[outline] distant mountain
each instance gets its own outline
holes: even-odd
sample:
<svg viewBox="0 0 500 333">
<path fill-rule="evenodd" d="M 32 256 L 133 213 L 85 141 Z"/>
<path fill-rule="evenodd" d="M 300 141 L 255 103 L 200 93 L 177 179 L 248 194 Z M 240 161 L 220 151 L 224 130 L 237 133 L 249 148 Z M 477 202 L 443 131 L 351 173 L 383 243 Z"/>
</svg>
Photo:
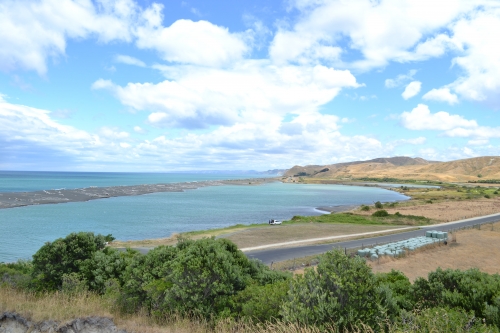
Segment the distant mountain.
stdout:
<svg viewBox="0 0 500 333">
<path fill-rule="evenodd" d="M 271 170 L 263 171 L 259 172 L 255 172 L 258 174 L 269 175 L 280 176 L 284 175 L 284 173 L 288 170 L 286 169 L 273 169 Z"/>
<path fill-rule="evenodd" d="M 470 181 L 475 181 L 489 179 L 500 179 L 500 156 L 488 156 L 445 162 L 430 161 L 420 158 L 415 158 L 399 156 L 398 157 L 380 158 L 364 161 L 358 161 L 320 166 L 319 165 L 299 166 L 295 166 L 284 173 L 285 177 L 298 177 L 296 176 L 330 179 L 340 179 L 345 180 L 363 178 L 385 178 L 383 177 L 402 179 L 428 180 L 457 182 Z"/>
<path fill-rule="evenodd" d="M 274 169 L 272 170 L 263 171 L 249 170 L 201 170 L 181 171 L 177 172 L 177 173 L 181 173 L 204 174 L 243 174 L 241 175 L 249 174 L 253 175 L 258 174 L 267 175 L 280 176 L 284 174 L 287 170 L 288 169 Z"/>
</svg>

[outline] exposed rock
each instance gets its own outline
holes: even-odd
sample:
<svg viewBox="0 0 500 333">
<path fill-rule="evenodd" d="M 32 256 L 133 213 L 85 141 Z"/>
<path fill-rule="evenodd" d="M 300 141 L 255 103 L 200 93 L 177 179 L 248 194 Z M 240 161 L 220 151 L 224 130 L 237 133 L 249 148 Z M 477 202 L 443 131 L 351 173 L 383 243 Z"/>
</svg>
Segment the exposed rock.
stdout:
<svg viewBox="0 0 500 333">
<path fill-rule="evenodd" d="M 0 315 L 0 333 L 82 333 L 126 333 L 126 331 L 118 329 L 110 318 L 100 317 L 93 317 L 79 318 L 63 324 L 58 323 L 50 320 L 38 322 L 32 322 L 28 320 L 16 313 L 9 312 L 5 312 Z"/>
</svg>

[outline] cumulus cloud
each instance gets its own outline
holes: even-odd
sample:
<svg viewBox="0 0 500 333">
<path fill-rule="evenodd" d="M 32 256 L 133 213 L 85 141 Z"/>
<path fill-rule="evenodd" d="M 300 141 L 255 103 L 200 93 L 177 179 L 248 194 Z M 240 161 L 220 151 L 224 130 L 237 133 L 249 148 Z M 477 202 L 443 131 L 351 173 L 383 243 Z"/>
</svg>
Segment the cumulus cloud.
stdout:
<svg viewBox="0 0 500 333">
<path fill-rule="evenodd" d="M 398 75 L 395 79 L 386 79 L 385 82 L 385 87 L 389 88 L 393 88 L 398 87 L 402 85 L 407 82 L 412 80 L 417 71 L 418 70 L 411 70 L 406 74 L 402 74 Z"/>
<path fill-rule="evenodd" d="M 432 100 L 437 101 L 446 102 L 451 105 L 457 104 L 458 102 L 458 96 L 450 92 L 450 89 L 445 87 L 446 88 L 433 89 L 426 93 L 422 98 L 425 100 Z"/>
<path fill-rule="evenodd" d="M 140 9 L 133 0 L 100 1 L 98 6 L 88 0 L 77 1 L 67 0 L 47 0 L 35 1 L 31 0 L 23 1 L 6 0 L 0 3 L 0 45 L 0 70 L 9 71 L 18 68 L 34 70 L 41 74 L 45 74 L 47 70 L 47 58 L 52 57 L 59 57 L 65 54 L 67 39 L 71 38 L 82 39 L 93 37 L 104 43 L 117 40 L 127 42 L 132 40 L 132 26 Z"/>
<path fill-rule="evenodd" d="M 434 130 L 443 131 L 444 135 L 451 137 L 460 137 L 467 138 L 469 137 L 484 140 L 490 138 L 500 138 L 500 128 L 481 126 L 474 120 L 468 120 L 459 115 L 453 115 L 443 111 L 432 113 L 431 112 L 427 105 L 420 104 L 410 112 L 403 112 L 400 116 L 401 124 L 406 128 L 412 130 Z"/>
<path fill-rule="evenodd" d="M 143 134 L 147 133 L 147 131 L 139 126 L 134 126 L 133 129 L 136 133 Z"/>
<path fill-rule="evenodd" d="M 453 59 L 453 64 L 464 70 L 464 74 L 449 86 L 462 97 L 471 100 L 483 102 L 497 109 L 500 109 L 500 64 L 498 60 L 500 57 L 500 49 L 497 47 L 492 47 L 492 31 L 500 31 L 500 5 L 496 2 L 496 8 L 490 8 L 472 13 L 470 17 L 464 18 L 456 22 L 453 26 L 453 40 L 464 52 Z"/>
<path fill-rule="evenodd" d="M 384 66 L 391 61 L 403 62 L 424 60 L 444 54 L 448 50 L 456 47 L 446 34 L 439 34 L 440 30 L 453 22 L 460 15 L 480 7 L 484 3 L 465 1 L 438 2 L 429 0 L 415 2 L 373 1 L 366 0 L 358 1 L 291 1 L 291 6 L 300 10 L 302 14 L 297 22 L 290 28 L 286 26 L 280 28 L 274 39 L 270 49 L 271 58 L 278 62 L 293 62 L 305 57 L 310 61 L 319 60 L 315 55 L 317 50 L 323 48 L 337 48 L 339 40 L 346 37 L 349 41 L 349 48 L 361 52 L 363 59 L 351 61 L 346 65 L 363 70 Z M 331 61 L 338 60 L 330 56 Z"/>
<path fill-rule="evenodd" d="M 348 70 L 337 70 L 320 65 L 312 66 L 292 66 L 276 67 L 265 61 L 246 61 L 234 65 L 231 70 L 183 66 L 182 71 L 168 66 L 158 67 L 166 72 L 166 76 L 173 78 L 159 83 L 130 83 L 124 86 L 117 85 L 107 80 L 100 79 L 93 83 L 92 89 L 109 89 L 123 104 L 133 108 L 150 112 L 147 122 L 158 127 L 171 127 L 200 128 L 213 125 L 228 125 L 240 122 L 265 123 L 274 116 L 281 117 L 288 113 L 297 114 L 314 112 L 321 106 L 332 100 L 342 88 L 354 88 L 359 86 L 354 76 Z"/>
<path fill-rule="evenodd" d="M 244 54 L 248 52 L 249 48 L 245 39 L 245 34 L 238 34 L 230 33 L 227 28 L 221 27 L 206 21 L 177 20 L 170 27 L 163 27 L 160 23 L 162 19 L 160 10 L 150 15 L 157 15 L 158 17 L 150 17 L 147 25 L 141 26 L 137 29 L 137 38 L 136 45 L 142 49 L 152 49 L 158 51 L 163 59 L 170 62 L 208 66 L 213 66 L 217 67 L 229 64 L 242 58 Z"/>
<path fill-rule="evenodd" d="M 403 93 L 402 92 L 402 97 L 406 100 L 415 96 L 420 92 L 421 88 L 421 82 L 417 81 L 413 81 L 407 85 Z"/>
<path fill-rule="evenodd" d="M 146 64 L 142 61 L 134 57 L 129 56 L 125 55 L 118 55 L 114 57 L 116 62 L 125 64 L 137 66 L 142 67 L 146 67 Z"/>
<path fill-rule="evenodd" d="M 58 151 L 59 160 L 75 159 L 80 167 L 95 170 L 101 168 L 106 169 L 106 165 L 113 164 L 127 165 L 128 170 L 159 170 L 192 169 L 201 166 L 218 168 L 230 166 L 243 169 L 254 168 L 265 169 L 272 165 L 282 168 L 299 163 L 328 164 L 342 159 L 373 157 L 387 150 L 379 140 L 364 136 L 344 136 L 339 131 L 339 117 L 332 115 L 323 115 L 317 112 L 302 113 L 287 123 L 277 116 L 266 123 L 238 123 L 226 126 L 219 126 L 213 131 L 199 134 L 191 133 L 173 138 L 159 136 L 152 140 L 138 140 L 131 138 L 130 134 L 113 127 L 103 127 L 93 134 L 70 126 L 62 125 L 52 119 L 49 111 L 27 107 L 2 101 L 0 105 L 0 146 L 11 146 L 22 141 L 23 147 L 30 147 L 31 151 Z M 24 168 L 44 168 L 36 158 L 23 164 Z M 5 158 L 0 165 L 6 165 Z"/>
<path fill-rule="evenodd" d="M 290 9 L 298 9 L 301 14 L 295 22 L 280 25 L 270 47 L 269 53 L 272 60 L 278 63 L 315 63 L 328 62 L 337 66 L 364 71 L 387 66 L 391 62 L 398 62 L 402 63 L 422 61 L 450 54 L 454 57 L 451 64 L 463 71 L 455 81 L 446 86 L 463 98 L 484 103 L 496 109 L 500 109 L 500 48 L 492 46 L 492 31 L 500 31 L 500 4 L 496 1 L 482 0 L 478 1 L 458 0 L 442 2 L 429 0 L 421 1 L 378 1 L 296 0 L 290 2 Z M 388 88 L 396 85 L 392 78 L 385 81 Z M 447 103 L 455 101 L 453 97 L 447 96 Z M 362 56 L 349 57 L 357 52 Z M 442 91 L 439 98 L 444 98 Z"/>
<path fill-rule="evenodd" d="M 447 112 L 442 111 L 432 114 L 427 105 L 420 104 L 410 112 L 403 112 L 400 117 L 401 119 L 401 124 L 406 128 L 412 130 L 437 130 L 446 131 L 458 128 L 477 128 L 479 124 L 474 120 L 468 120 L 459 115 L 452 115 Z"/>
</svg>

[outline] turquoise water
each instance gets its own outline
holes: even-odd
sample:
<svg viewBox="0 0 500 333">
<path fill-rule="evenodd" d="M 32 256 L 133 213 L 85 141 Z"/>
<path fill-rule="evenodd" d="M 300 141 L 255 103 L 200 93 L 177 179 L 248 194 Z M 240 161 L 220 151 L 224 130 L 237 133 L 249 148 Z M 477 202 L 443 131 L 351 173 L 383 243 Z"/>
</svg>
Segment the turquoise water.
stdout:
<svg viewBox="0 0 500 333">
<path fill-rule="evenodd" d="M 0 171 L 0 192 L 16 192 L 46 190 L 57 189 L 67 189 L 84 188 L 94 186 L 101 187 L 166 183 L 189 182 L 193 181 L 252 178 L 266 176 L 258 174 L 226 173 L 117 173 L 95 172 L 54 172 L 32 171 L 25 172 L 15 171 Z"/>
<path fill-rule="evenodd" d="M 408 199 L 399 193 L 379 188 L 333 185 L 314 185 L 284 184 L 277 182 L 258 186 L 237 186 L 233 185 L 206 187 L 185 192 L 157 193 L 138 196 L 110 198 L 84 202 L 31 206 L 0 210 L 0 262 L 10 262 L 19 259 L 29 259 L 44 243 L 77 231 L 91 231 L 103 234 L 113 234 L 117 239 L 126 240 L 167 237 L 174 233 L 179 232 L 224 227 L 240 223 L 247 224 L 265 222 L 271 219 L 287 220 L 296 215 L 317 215 L 322 214 L 315 207 L 360 204 L 368 204 L 378 200 L 384 202 Z M 190 180 L 203 180 L 206 175 L 193 175 L 198 177 Z M 145 183 L 139 175 L 133 175 Z M 50 186 L 44 188 L 56 188 L 60 186 Z M 183 178 L 177 175 L 172 177 L 179 179 Z M 223 179 L 219 176 L 211 179 Z M 67 185 L 59 187 L 71 188 Z M 17 186 L 8 185 L 12 188 Z"/>
</svg>

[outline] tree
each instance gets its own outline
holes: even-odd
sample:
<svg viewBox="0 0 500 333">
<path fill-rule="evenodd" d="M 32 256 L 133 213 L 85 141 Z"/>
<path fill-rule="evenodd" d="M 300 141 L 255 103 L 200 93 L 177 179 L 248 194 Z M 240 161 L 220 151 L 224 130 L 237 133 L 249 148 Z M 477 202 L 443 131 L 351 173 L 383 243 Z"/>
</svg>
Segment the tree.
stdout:
<svg viewBox="0 0 500 333">
<path fill-rule="evenodd" d="M 57 290 L 62 286 L 63 278 L 63 274 L 80 273 L 82 265 L 86 260 L 91 259 L 95 252 L 104 248 L 105 244 L 104 236 L 100 235 L 95 235 L 91 232 L 70 233 L 67 237 L 57 239 L 53 242 L 48 242 L 39 249 L 33 256 L 33 271 L 32 275 L 35 281 L 36 287 L 40 290 Z"/>
</svg>

